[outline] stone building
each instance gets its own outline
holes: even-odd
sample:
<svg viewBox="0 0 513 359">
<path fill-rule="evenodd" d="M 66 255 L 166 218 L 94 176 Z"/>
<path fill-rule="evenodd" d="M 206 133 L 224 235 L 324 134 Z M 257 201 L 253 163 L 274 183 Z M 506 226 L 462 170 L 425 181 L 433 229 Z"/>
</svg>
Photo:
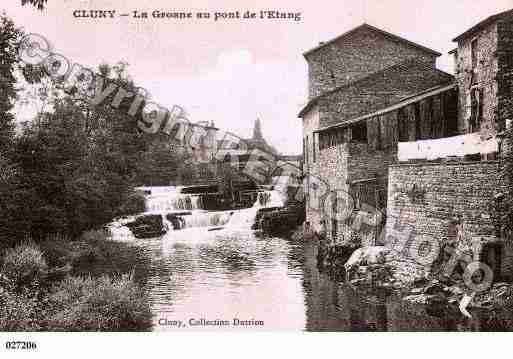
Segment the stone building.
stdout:
<svg viewBox="0 0 513 359">
<path fill-rule="evenodd" d="M 355 240 L 362 245 L 382 243 L 400 238 L 407 250 L 397 256 L 407 256 L 416 249 L 415 237 L 431 236 L 441 243 L 454 238 L 453 218 L 457 218 L 465 224 L 466 236 L 498 244 L 504 239 L 499 229 L 503 216 L 500 199 L 506 197 L 511 200 L 511 139 L 513 55 L 513 10 L 489 17 L 455 38 L 458 48 L 450 52 L 455 56 L 455 77 L 435 68 L 436 52 L 368 25 L 363 25 L 313 49 L 304 54 L 309 67 L 309 100 L 299 115 L 303 122 L 305 189 L 307 200 L 307 221 L 318 228 L 321 220 L 325 220 L 328 237 L 336 244 Z M 503 247 L 500 258 L 487 258 L 505 274 L 511 271 L 508 249 Z M 380 212 L 386 215 L 386 228 L 379 228 L 385 222 L 377 220 Z M 367 219 L 371 226 L 361 226 L 361 218 Z"/>
<path fill-rule="evenodd" d="M 505 173 L 512 156 L 509 151 L 508 136 L 497 136 L 507 133 L 512 113 L 512 102 L 511 83 L 513 71 L 513 11 L 507 11 L 487 18 L 455 38 L 458 47 L 451 52 L 455 59 L 455 75 L 458 94 L 457 109 L 457 132 L 460 136 L 422 143 L 405 144 L 399 149 L 398 162 L 390 167 L 387 216 L 394 219 L 388 221 L 387 233 L 397 233 L 397 224 L 409 226 L 411 234 L 402 239 L 407 242 L 414 237 L 431 237 L 439 241 L 441 247 L 456 236 L 450 220 L 456 218 L 464 224 L 464 234 L 480 249 L 480 260 L 485 262 L 493 268 L 496 276 L 511 276 L 513 272 L 512 249 L 507 236 L 502 229 L 509 219 L 505 216 L 505 198 L 511 190 L 511 183 Z M 413 189 L 421 195 L 414 199 L 411 195 Z M 419 250 L 410 244 L 410 254 Z"/>
<path fill-rule="evenodd" d="M 505 129 L 505 120 L 511 117 L 512 99 L 511 90 L 513 61 L 512 57 L 513 49 L 513 11 L 507 11 L 502 13 L 491 16 L 458 36 L 453 41 L 457 43 L 457 49 L 453 50 L 456 66 L 456 76 L 459 93 L 459 127 L 462 131 L 473 132 L 482 130 L 488 132 L 492 135 Z"/>
<path fill-rule="evenodd" d="M 339 220 L 332 213 L 340 211 L 344 204 L 339 198 L 330 205 L 325 200 L 329 192 L 351 194 L 354 199 L 352 206 L 359 207 L 363 202 L 382 209 L 386 207 L 386 196 L 388 165 L 394 161 L 398 140 L 405 139 L 430 138 L 432 132 L 421 128 L 422 119 L 432 113 L 431 106 L 435 107 L 436 121 L 440 122 L 435 135 L 441 136 L 452 130 L 451 123 L 447 124 L 453 111 L 450 100 L 454 95 L 454 77 L 435 68 L 435 61 L 440 53 L 366 24 L 364 24 L 303 54 L 309 65 L 309 101 L 299 114 L 303 121 L 304 170 L 306 177 L 307 219 L 315 228 L 319 227 L 321 219 L 329 218 L 327 224 L 329 237 L 335 241 L 348 241 L 354 236 L 346 221 Z M 366 240 L 375 241 L 375 232 L 371 232 Z M 422 110 L 419 104 L 423 101 Z"/>
</svg>

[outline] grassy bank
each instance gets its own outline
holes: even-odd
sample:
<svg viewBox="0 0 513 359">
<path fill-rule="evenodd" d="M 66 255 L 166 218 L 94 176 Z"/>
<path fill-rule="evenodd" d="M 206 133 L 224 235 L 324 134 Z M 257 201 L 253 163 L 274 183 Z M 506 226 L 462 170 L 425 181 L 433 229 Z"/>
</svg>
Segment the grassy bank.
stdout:
<svg viewBox="0 0 513 359">
<path fill-rule="evenodd" d="M 37 244 L 28 240 L 13 248 L 5 249 L 0 260 L 0 331 L 34 331 L 38 330 L 53 331 L 142 331 L 151 329 L 151 314 L 147 295 L 142 288 L 145 282 L 149 259 L 135 248 L 125 244 L 108 240 L 107 233 L 103 231 L 90 231 L 81 236 L 78 240 L 71 241 L 64 238 L 48 240 Z"/>
</svg>

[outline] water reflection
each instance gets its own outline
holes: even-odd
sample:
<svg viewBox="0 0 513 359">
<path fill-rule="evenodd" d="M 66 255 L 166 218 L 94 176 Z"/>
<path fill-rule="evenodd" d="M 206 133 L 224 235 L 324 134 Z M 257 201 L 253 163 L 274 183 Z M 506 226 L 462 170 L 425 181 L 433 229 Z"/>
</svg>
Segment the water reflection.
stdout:
<svg viewBox="0 0 513 359">
<path fill-rule="evenodd" d="M 319 272 L 316 261 L 317 255 L 317 243 L 304 243 L 303 247 L 305 255 L 303 263 L 304 273 L 304 293 L 307 305 L 307 316 L 306 329 L 312 331 L 510 331 L 513 324 L 513 312 L 510 307 L 493 310 L 476 309 L 472 310 L 473 318 L 469 319 L 463 316 L 456 306 L 426 306 L 407 302 L 394 295 L 375 289 L 371 293 L 358 291 L 344 283 L 336 283 L 326 274 Z"/>
<path fill-rule="evenodd" d="M 223 230 L 210 232 L 205 228 L 191 228 L 180 231 L 171 231 L 161 239 L 143 240 L 132 240 L 140 249 L 148 252 L 151 258 L 150 271 L 146 285 L 151 297 L 155 330 L 185 330 L 172 326 L 159 325 L 159 320 L 163 319 L 187 322 L 191 319 L 220 320 L 259 320 L 264 322 L 263 326 L 240 327 L 226 326 L 187 326 L 186 330 L 282 330 L 335 331 L 469 331 L 508 330 L 513 323 L 511 311 L 473 311 L 474 318 L 470 320 L 464 317 L 456 310 L 448 308 L 430 308 L 405 302 L 378 292 L 362 294 L 320 272 L 317 266 L 317 242 L 298 242 L 288 238 L 271 238 L 259 236 L 249 230 Z"/>
</svg>

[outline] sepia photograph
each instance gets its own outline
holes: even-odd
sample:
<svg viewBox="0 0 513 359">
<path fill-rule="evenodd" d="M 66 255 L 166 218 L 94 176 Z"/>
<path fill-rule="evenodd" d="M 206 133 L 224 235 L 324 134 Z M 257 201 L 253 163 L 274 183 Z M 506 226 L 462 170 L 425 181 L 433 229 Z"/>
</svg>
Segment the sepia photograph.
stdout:
<svg viewBox="0 0 513 359">
<path fill-rule="evenodd" d="M 0 3 L 0 332 L 8 336 L 1 344 L 3 352 L 38 351 L 37 333 L 100 332 L 134 332 L 171 339 L 180 333 L 216 332 L 224 336 L 260 332 L 404 332 L 513 332 L 513 4 L 512 0 L 472 1 L 343 0 L 339 2 L 199 0 L 194 1 L 76 0 L 11 0 Z M 349 334 L 338 333 L 332 340 L 344 340 Z"/>
</svg>

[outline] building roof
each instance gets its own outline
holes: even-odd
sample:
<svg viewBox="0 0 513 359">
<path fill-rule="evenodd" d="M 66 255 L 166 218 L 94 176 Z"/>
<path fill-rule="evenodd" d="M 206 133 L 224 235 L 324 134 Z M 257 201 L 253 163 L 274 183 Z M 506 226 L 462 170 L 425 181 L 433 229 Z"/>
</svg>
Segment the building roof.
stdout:
<svg viewBox="0 0 513 359">
<path fill-rule="evenodd" d="M 490 16 L 472 27 L 456 37 L 451 41 L 457 42 L 472 35 L 476 32 L 483 29 L 484 28 L 498 20 L 504 18 L 504 17 L 513 16 L 513 9 L 512 11 L 511 9 L 506 11 Z"/>
<path fill-rule="evenodd" d="M 342 39 L 350 36 L 357 31 L 363 29 L 367 29 L 380 34 L 394 41 L 400 42 L 423 51 L 429 54 L 437 57 L 442 55 L 441 53 L 416 43 L 403 38 L 396 35 L 380 29 L 369 24 L 363 23 L 363 24 L 352 29 L 328 41 L 320 43 L 319 45 L 303 53 L 303 56 L 306 57 L 312 53 L 326 46 Z"/>
<path fill-rule="evenodd" d="M 317 104 L 319 100 L 328 96 L 336 92 L 359 84 L 365 81 L 371 80 L 374 78 L 383 78 L 385 74 L 390 73 L 400 76 L 401 72 L 414 71 L 420 68 L 424 71 L 430 71 L 438 73 L 447 78 L 447 81 L 452 81 L 455 79 L 452 75 L 414 59 L 410 59 L 401 63 L 396 64 L 371 74 L 356 81 L 339 86 L 316 97 L 310 100 L 301 110 L 297 117 L 302 118 L 311 108 Z"/>
</svg>

